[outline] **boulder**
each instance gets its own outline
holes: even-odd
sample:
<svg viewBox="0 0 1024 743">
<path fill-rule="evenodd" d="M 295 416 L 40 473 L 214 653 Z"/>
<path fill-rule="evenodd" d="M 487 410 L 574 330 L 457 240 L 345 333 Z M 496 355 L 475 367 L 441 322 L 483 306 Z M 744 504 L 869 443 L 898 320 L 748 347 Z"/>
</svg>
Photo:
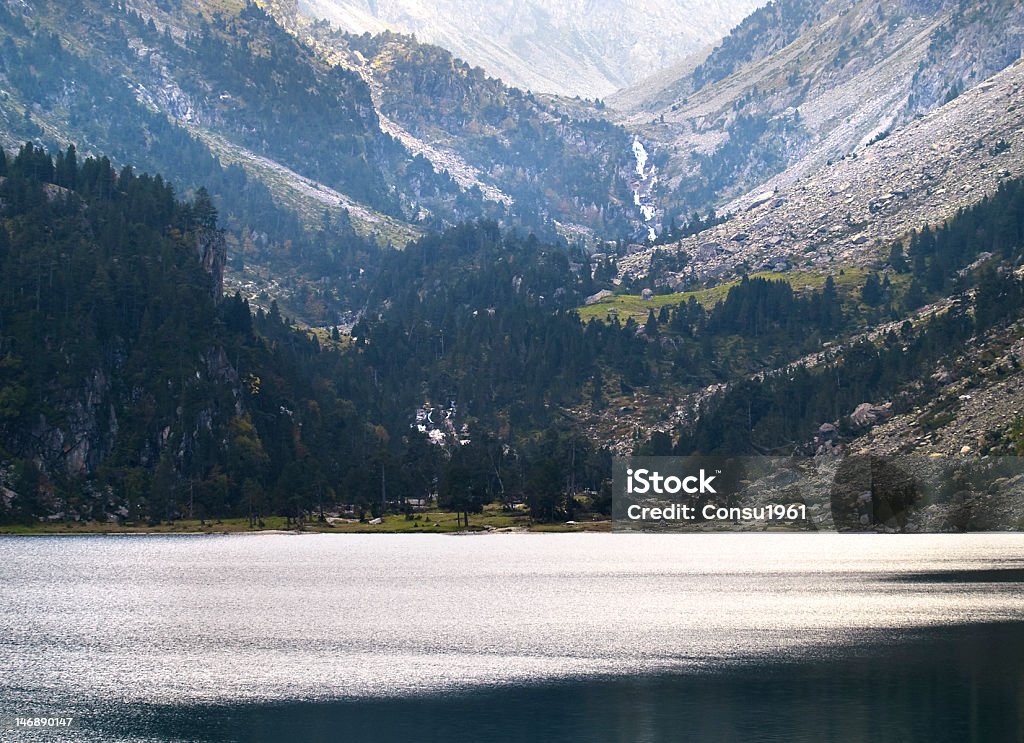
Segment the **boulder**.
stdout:
<svg viewBox="0 0 1024 743">
<path fill-rule="evenodd" d="M 856 427 L 862 428 L 872 426 L 879 422 L 886 420 L 892 416 L 891 402 L 880 406 L 865 402 L 857 406 L 853 413 L 850 416 L 850 422 Z"/>
<path fill-rule="evenodd" d="M 746 210 L 751 210 L 756 208 L 771 201 L 775 198 L 775 191 L 766 191 L 753 196 Z"/>
<path fill-rule="evenodd" d="M 701 261 L 707 261 L 712 259 L 719 255 L 722 249 L 718 243 L 712 242 L 708 242 L 700 245 L 696 254 L 696 258 Z"/>
</svg>

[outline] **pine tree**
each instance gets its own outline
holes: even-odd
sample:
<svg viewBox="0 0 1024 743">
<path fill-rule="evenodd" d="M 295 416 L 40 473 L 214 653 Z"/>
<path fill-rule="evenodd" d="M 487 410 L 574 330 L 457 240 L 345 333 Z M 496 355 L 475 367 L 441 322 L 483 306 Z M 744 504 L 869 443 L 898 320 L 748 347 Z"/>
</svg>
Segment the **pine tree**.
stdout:
<svg viewBox="0 0 1024 743">
<path fill-rule="evenodd" d="M 201 229 L 213 230 L 217 228 L 218 213 L 212 202 L 209 194 L 205 187 L 200 187 L 197 191 L 192 204 L 192 211 L 195 222 Z"/>
<path fill-rule="evenodd" d="M 649 338 L 653 338 L 657 336 L 659 331 L 658 325 L 658 321 L 654 313 L 653 307 L 649 311 L 647 319 L 644 326 L 644 332 Z"/>
<path fill-rule="evenodd" d="M 881 303 L 883 299 L 883 291 L 877 274 L 872 271 L 867 277 L 861 291 L 861 299 L 867 306 L 874 307 Z"/>
<path fill-rule="evenodd" d="M 904 255 L 902 243 L 896 241 L 892 246 L 888 258 L 888 263 L 893 270 L 900 274 L 907 272 L 908 268 L 907 262 Z"/>
</svg>

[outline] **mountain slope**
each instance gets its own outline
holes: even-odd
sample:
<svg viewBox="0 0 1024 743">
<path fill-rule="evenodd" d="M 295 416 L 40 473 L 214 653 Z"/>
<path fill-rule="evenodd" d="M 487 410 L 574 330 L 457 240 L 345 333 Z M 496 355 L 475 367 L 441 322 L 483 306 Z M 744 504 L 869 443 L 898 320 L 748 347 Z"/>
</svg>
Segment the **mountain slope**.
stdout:
<svg viewBox="0 0 1024 743">
<path fill-rule="evenodd" d="M 631 190 L 635 167 L 631 135 L 602 118 L 601 107 L 554 97 L 541 97 L 509 87 L 461 61 L 439 47 L 417 43 L 413 38 L 388 32 L 375 36 L 355 36 L 303 21 L 288 3 L 276 2 L 269 6 L 285 25 L 332 63 L 357 71 L 369 85 L 382 126 L 411 150 L 422 153 L 440 171 L 450 173 L 465 188 L 478 188 L 485 199 L 507 205 L 513 222 L 533 229 L 539 221 L 554 220 L 566 235 L 588 230 L 591 236 L 626 235 L 637 230 L 642 217 Z"/>
<path fill-rule="evenodd" d="M 376 487 L 385 468 L 391 498 L 421 497 L 440 470 L 441 452 L 410 432 L 407 409 L 385 429 L 381 419 L 395 402 L 376 387 L 375 375 L 356 346 L 291 328 L 276 304 L 254 313 L 240 295 L 225 297 L 219 282 L 225 247 L 216 212 L 203 189 L 192 202 L 177 202 L 173 189 L 161 176 L 135 175 L 129 167 L 116 172 L 106 158 L 80 160 L 72 147 L 52 158 L 41 149 L 27 144 L 11 159 L 0 149 L 0 432 L 0 523 L 44 520 L 157 523 L 184 518 L 249 517 L 251 527 L 269 513 L 301 520 L 343 502 L 361 510 L 380 503 Z"/>
<path fill-rule="evenodd" d="M 1020 111 L 1024 109 L 1024 62 L 1019 62 L 950 103 L 806 178 L 797 167 L 769 181 L 763 190 L 732 203 L 733 218 L 680 242 L 671 249 L 690 258 L 683 272 L 658 274 L 654 280 L 672 285 L 699 277 L 723 276 L 732 272 L 785 266 L 808 267 L 831 271 L 884 259 L 889 246 L 925 224 L 941 224 L 959 210 L 994 192 L 1002 180 L 1024 174 L 1024 130 L 1020 125 Z M 619 268 L 627 275 L 646 275 L 653 251 L 644 251 L 623 259 Z"/>
<path fill-rule="evenodd" d="M 106 153 L 116 162 L 164 174 L 188 192 L 206 184 L 228 227 L 229 281 L 253 298 L 266 290 L 307 323 L 332 324 L 360 302 L 360 277 L 374 268 L 376 244 L 402 245 L 426 231 L 467 219 L 492 218 L 546 235 L 620 236 L 638 231 L 642 219 L 630 193 L 631 142 L 624 130 L 596 119 L 595 108 L 579 103 L 574 114 L 483 77 L 441 50 L 391 35 L 385 39 L 346 38 L 322 28 L 316 36 L 279 23 L 297 14 L 273 16 L 253 3 L 200 0 L 136 0 L 111 6 L 100 0 L 76 0 L 70 16 L 64 3 L 42 1 L 0 6 L 0 140 L 10 149 L 31 138 L 58 149 L 73 141 L 87 154 Z M 446 76 L 446 109 L 431 110 L 428 80 Z M 411 95 L 435 118 L 427 120 L 400 102 Z M 482 129 L 461 131 L 455 116 Z"/>
<path fill-rule="evenodd" d="M 666 156 L 667 204 L 670 215 L 722 206 L 783 170 L 803 176 L 954 98 L 1018 59 L 1024 44 L 1024 4 L 1014 0 L 917 0 L 808 3 L 804 0 L 778 0 L 752 14 L 704 60 L 681 78 L 659 85 L 648 83 L 643 96 L 624 94 L 617 100 L 626 107 L 618 119 L 639 133 Z"/>
<path fill-rule="evenodd" d="M 495 224 L 465 225 L 389 253 L 372 289 L 368 311 L 346 343 L 289 330 L 276 307 L 252 317 L 241 297 L 218 301 L 219 233 L 215 213 L 201 191 L 192 204 L 178 204 L 162 179 L 113 171 L 105 160 L 78 164 L 73 149 L 52 160 L 29 145 L 12 161 L 0 156 L 0 500 L 0 520 L 175 519 L 187 515 L 310 515 L 339 504 L 380 504 L 380 472 L 385 472 L 391 503 L 433 492 L 459 509 L 525 499 L 535 519 L 566 519 L 578 508 L 576 487 L 596 491 L 610 475 L 610 457 L 583 434 L 593 418 L 629 426 L 615 445 L 648 453 L 816 451 L 828 462 L 845 446 L 868 444 L 861 430 L 877 421 L 856 413 L 865 404 L 877 420 L 896 413 L 894 430 L 878 427 L 887 451 L 977 446 L 982 453 L 1005 453 L 1020 445 L 1020 422 L 1009 409 L 986 417 L 964 396 L 995 402 L 998 394 L 1021 395 L 1019 347 L 1024 285 L 1019 276 L 1024 242 L 1024 180 L 1008 181 L 995 197 L 956 216 L 945 229 L 920 233 L 909 245 L 912 282 L 923 280 L 929 298 L 946 297 L 915 314 L 906 282 L 886 282 L 874 299 L 828 280 L 818 289 L 758 277 L 735 283 L 725 292 L 663 305 L 644 322 L 583 322 L 570 308 L 600 285 L 585 267 L 585 254 L 502 233 Z M 659 414 L 689 400 L 682 420 Z M 439 405 L 447 412 L 443 425 L 427 430 Z M 667 432 L 675 419 L 684 422 L 676 441 Z M 828 447 L 812 437 L 824 421 Z M 658 433 L 641 441 L 652 420 Z M 638 407 L 647 420 L 632 425 Z"/>
<path fill-rule="evenodd" d="M 370 98 L 358 76 L 346 77 L 307 64 L 293 39 L 265 18 L 239 15 L 232 21 L 200 15 L 193 5 L 145 6 L 150 15 L 89 0 L 77 3 L 70 18 L 63 4 L 46 2 L 0 6 L 0 75 L 5 93 L 0 100 L 0 141 L 12 148 L 31 138 L 57 150 L 74 141 L 82 155 L 108 153 L 119 167 L 126 164 L 151 172 L 162 172 L 186 193 L 206 185 L 223 216 L 227 229 L 232 283 L 252 286 L 252 296 L 267 289 L 311 323 L 334 319 L 361 268 L 372 262 L 377 242 L 410 234 L 407 210 L 422 199 L 397 185 L 416 181 L 403 175 L 408 168 L 440 198 L 433 205 L 467 200 L 451 180 L 408 158 L 403 149 L 379 130 L 370 110 L 360 112 L 358 102 Z M 286 73 L 297 81 L 328 78 L 324 93 L 352 100 L 322 116 L 326 103 L 311 109 L 302 126 L 294 126 L 295 141 L 281 135 L 289 112 L 309 90 L 291 91 Z M 326 131 L 334 145 L 323 164 L 337 167 L 328 180 L 368 201 L 309 199 L 311 175 L 327 178 L 311 165 L 320 148 L 308 143 Z M 327 274 L 332 282 L 308 308 L 290 298 Z M 292 61 L 275 74 L 267 65 L 273 50 Z M 283 84 L 287 94 L 276 98 L 266 90 Z M 239 35 L 229 42 L 228 26 Z"/>
<path fill-rule="evenodd" d="M 496 224 L 467 225 L 417 241 L 407 251 L 388 251 L 383 271 L 374 279 L 370 310 L 352 338 L 292 329 L 275 304 L 252 315 L 243 297 L 224 297 L 219 282 L 225 247 L 216 211 L 202 189 L 192 202 L 178 202 L 164 178 L 114 170 L 106 158 L 81 160 L 70 146 L 55 158 L 28 143 L 11 159 L 0 149 L 0 492 L 0 521 L 149 521 L 250 515 L 250 525 L 268 514 L 310 519 L 330 508 L 380 512 L 385 478 L 389 509 L 436 493 L 444 506 L 470 512 L 495 499 L 523 499 L 522 485 L 537 467 L 560 483 L 571 446 L 579 486 L 595 490 L 610 471 L 610 460 L 577 436 L 554 429 L 541 440 L 537 431 L 553 418 L 548 401 L 574 397 L 594 355 L 584 351 L 580 319 L 565 311 L 592 287 L 576 252 L 515 235 L 503 236 Z M 440 404 L 458 419 L 435 442 L 411 425 L 417 410 Z M 527 497 L 536 518 L 550 519 L 561 512 L 562 493 L 547 489 Z M 495 435 L 505 421 L 504 439 Z"/>
<path fill-rule="evenodd" d="M 600 98 L 658 69 L 671 65 L 692 52 L 722 37 L 729 29 L 759 5 L 763 0 L 647 0 L 622 4 L 608 0 L 560 0 L 553 2 L 510 0 L 488 3 L 466 0 L 300 0 L 300 11 L 310 17 L 327 19 L 339 28 L 356 34 L 377 33 L 387 29 L 415 35 L 421 40 L 442 46 L 473 65 L 483 67 L 488 74 L 516 86 L 534 91 Z"/>
</svg>

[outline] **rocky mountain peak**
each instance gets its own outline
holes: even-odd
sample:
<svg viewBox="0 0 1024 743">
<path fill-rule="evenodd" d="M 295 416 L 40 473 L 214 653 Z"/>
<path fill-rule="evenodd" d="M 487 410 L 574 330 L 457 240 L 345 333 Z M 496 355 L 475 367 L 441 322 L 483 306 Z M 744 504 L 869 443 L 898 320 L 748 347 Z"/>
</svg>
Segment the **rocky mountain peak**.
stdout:
<svg viewBox="0 0 1024 743">
<path fill-rule="evenodd" d="M 613 0 L 558 0 L 550 3 L 537 0 L 501 0 L 484 4 L 473 0 L 299 0 L 299 10 L 310 17 L 327 19 L 341 29 L 357 33 L 376 33 L 387 29 L 416 34 L 418 40 L 437 44 L 509 84 L 534 91 L 601 98 L 718 40 L 764 0 L 646 0 L 626 3 Z"/>
</svg>

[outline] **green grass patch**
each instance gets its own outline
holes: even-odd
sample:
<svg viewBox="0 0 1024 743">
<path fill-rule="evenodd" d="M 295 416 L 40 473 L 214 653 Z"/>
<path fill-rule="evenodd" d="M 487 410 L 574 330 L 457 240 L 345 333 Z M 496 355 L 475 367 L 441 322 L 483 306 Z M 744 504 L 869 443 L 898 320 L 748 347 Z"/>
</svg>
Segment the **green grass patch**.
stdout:
<svg viewBox="0 0 1024 743">
<path fill-rule="evenodd" d="M 0 525 L 0 534 L 12 535 L 93 534 L 205 534 L 252 533 L 275 531 L 296 531 L 322 533 L 451 533 L 468 530 L 460 525 L 455 512 L 431 510 L 414 514 L 412 518 L 397 514 L 384 515 L 380 524 L 338 521 L 331 523 L 308 519 L 299 530 L 294 521 L 290 523 L 283 517 L 265 517 L 262 526 L 250 527 L 247 517 L 202 521 L 186 519 L 152 525 L 146 523 L 86 522 L 43 522 L 26 525 Z M 581 521 L 576 524 L 553 523 L 549 524 L 534 523 L 525 509 L 505 510 L 496 504 L 488 504 L 482 513 L 470 515 L 468 531 L 485 531 L 507 529 L 547 532 L 608 531 L 611 523 L 605 521 Z"/>
<path fill-rule="evenodd" d="M 708 309 L 726 297 L 730 288 L 740 283 L 738 279 L 717 286 L 685 292 L 657 295 L 645 302 L 639 295 L 621 294 L 612 296 L 594 304 L 577 308 L 580 318 L 585 322 L 595 319 L 606 321 L 608 317 L 617 315 L 623 324 L 630 317 L 641 323 L 646 321 L 649 310 L 654 309 L 656 313 L 664 306 L 673 306 L 688 302 L 691 297 Z M 765 271 L 750 274 L 751 278 L 787 281 L 795 291 L 821 291 L 830 274 L 810 271 L 792 271 L 784 273 Z M 867 269 L 850 267 L 843 270 L 843 274 L 831 274 L 841 297 L 861 288 L 868 273 Z"/>
</svg>

